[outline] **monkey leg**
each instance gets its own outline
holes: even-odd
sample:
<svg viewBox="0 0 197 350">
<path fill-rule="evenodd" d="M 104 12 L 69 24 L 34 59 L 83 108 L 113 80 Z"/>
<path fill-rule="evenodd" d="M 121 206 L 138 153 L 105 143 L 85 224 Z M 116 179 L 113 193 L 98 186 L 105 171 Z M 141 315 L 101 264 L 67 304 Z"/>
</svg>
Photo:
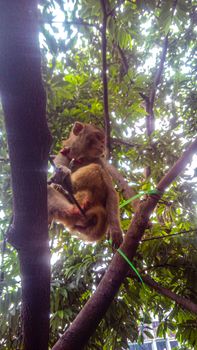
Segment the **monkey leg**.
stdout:
<svg viewBox="0 0 197 350">
<path fill-rule="evenodd" d="M 107 229 L 107 214 L 105 209 L 101 206 L 97 206 L 90 208 L 86 213 L 87 219 L 81 218 L 75 221 L 74 228 L 79 234 L 79 235 L 83 240 L 91 242 L 98 241 L 104 236 Z"/>
<path fill-rule="evenodd" d="M 84 190 L 82 191 L 78 191 L 75 195 L 76 200 L 77 200 L 80 205 L 83 210 L 84 208 L 84 211 L 88 210 L 92 205 L 92 193 L 88 190 Z"/>
<path fill-rule="evenodd" d="M 54 186 L 48 186 L 48 218 L 50 223 L 53 220 L 61 222 L 66 226 L 68 227 L 72 227 L 74 219 L 76 221 L 76 217 L 80 217 L 81 213 L 79 209 L 74 205 L 69 202 L 65 196 L 54 188 Z"/>
</svg>

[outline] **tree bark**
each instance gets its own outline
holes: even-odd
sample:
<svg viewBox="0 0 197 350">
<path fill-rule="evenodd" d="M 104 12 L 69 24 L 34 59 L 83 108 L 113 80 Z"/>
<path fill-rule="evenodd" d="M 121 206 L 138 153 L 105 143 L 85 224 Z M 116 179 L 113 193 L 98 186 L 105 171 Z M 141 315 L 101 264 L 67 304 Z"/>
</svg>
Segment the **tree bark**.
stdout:
<svg viewBox="0 0 197 350">
<path fill-rule="evenodd" d="M 127 263 L 117 252 L 114 256 L 111 263 L 93 295 L 89 300 L 68 329 L 53 347 L 53 350 L 82 350 L 103 317 L 116 294 L 120 286 L 128 272 L 129 268 Z M 147 226 L 150 216 L 156 205 L 161 197 L 160 195 L 150 195 L 146 200 L 141 202 L 137 208 L 130 226 L 122 244 L 121 249 L 131 262 L 136 252 L 140 241 Z M 190 160 L 193 153 L 197 151 L 197 139 L 196 139 L 173 166 L 159 183 L 157 187 L 162 193 L 175 179 L 181 172 Z"/>
<path fill-rule="evenodd" d="M 37 0 L 0 1 L 0 87 L 6 127 L 11 168 L 13 195 L 13 208 L 14 216 L 12 226 L 7 239 L 18 251 L 21 271 L 22 289 L 22 314 L 24 350 L 48 350 L 50 298 L 50 256 L 48 240 L 47 207 L 47 193 L 46 176 L 48 155 L 51 138 L 46 122 L 45 109 L 46 100 L 41 75 L 41 60 L 38 37 Z"/>
</svg>

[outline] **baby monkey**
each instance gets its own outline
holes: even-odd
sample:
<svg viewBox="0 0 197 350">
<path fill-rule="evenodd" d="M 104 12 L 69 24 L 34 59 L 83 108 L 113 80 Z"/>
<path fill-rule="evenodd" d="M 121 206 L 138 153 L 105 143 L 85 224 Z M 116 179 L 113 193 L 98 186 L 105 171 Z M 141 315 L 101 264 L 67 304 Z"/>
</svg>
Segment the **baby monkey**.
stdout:
<svg viewBox="0 0 197 350">
<path fill-rule="evenodd" d="M 118 247 L 122 241 L 122 233 L 120 225 L 118 196 L 113 186 L 112 180 L 107 170 L 105 160 L 105 136 L 103 131 L 94 125 L 76 122 L 73 127 L 68 139 L 63 142 L 64 147 L 55 158 L 54 162 L 64 176 L 70 176 L 74 195 L 78 203 L 85 213 L 85 215 L 82 214 L 75 204 L 71 203 L 68 196 L 61 190 L 61 186 L 53 185 L 48 185 L 48 209 L 49 223 L 53 220 L 64 224 L 71 232 L 76 234 L 84 240 L 91 242 L 100 240 L 106 234 L 112 239 L 113 247 Z"/>
</svg>

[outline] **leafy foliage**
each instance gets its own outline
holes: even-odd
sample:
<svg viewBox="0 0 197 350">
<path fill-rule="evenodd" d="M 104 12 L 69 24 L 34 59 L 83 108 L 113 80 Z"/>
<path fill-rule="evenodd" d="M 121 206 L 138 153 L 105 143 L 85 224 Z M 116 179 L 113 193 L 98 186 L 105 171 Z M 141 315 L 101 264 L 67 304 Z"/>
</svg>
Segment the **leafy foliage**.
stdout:
<svg viewBox="0 0 197 350">
<path fill-rule="evenodd" d="M 108 14 L 107 35 L 108 92 L 111 123 L 112 149 L 112 160 L 117 168 L 136 191 L 152 189 L 174 163 L 195 135 L 197 130 L 196 115 L 196 98 L 194 68 L 195 33 L 194 29 L 195 13 L 194 0 L 178 0 L 173 16 L 173 1 L 128 1 L 106 0 Z M 40 4 L 40 38 L 43 62 L 43 76 L 47 93 L 47 114 L 49 126 L 54 140 L 52 153 L 60 150 L 61 140 L 66 137 L 74 121 L 92 122 L 104 128 L 103 111 L 103 97 L 101 53 L 101 35 L 102 13 L 99 0 L 87 0 L 69 1 L 58 0 L 54 1 L 43 0 Z M 155 281 L 197 304 L 197 272 L 196 173 L 193 168 L 194 161 L 168 190 L 157 207 L 152 219 L 152 226 L 146 233 L 144 239 L 162 235 L 162 239 L 142 241 L 134 262 L 138 270 L 149 274 Z M 195 316 L 188 311 L 183 310 L 171 300 L 148 288 L 144 290 L 140 282 L 128 278 L 125 282 L 86 349 L 128 349 L 129 342 L 143 339 L 143 335 L 152 333 L 148 326 L 154 316 L 159 319 L 158 335 L 163 336 L 171 331 L 175 333 L 179 342 L 191 349 L 197 347 L 197 321 Z M 51 330 L 50 345 L 52 346 L 74 318 L 94 291 L 112 258 L 112 252 L 107 242 L 91 245 L 87 245 L 70 236 L 60 225 L 55 225 L 50 231 L 52 260 L 51 307 Z M 20 307 L 20 280 L 16 253 L 8 244 L 4 247 L 3 240 L 12 215 L 10 173 L 4 126 L 1 110 L 0 129 L 0 164 L 1 168 L 0 185 L 0 233 L 2 250 L 0 292 L 0 348 L 5 349 L 19 349 L 21 342 Z M 151 91 L 159 64 L 164 38 L 167 33 L 169 42 L 162 78 L 158 86 L 154 105 L 155 129 L 151 137 L 147 137 L 145 120 L 146 114 L 140 92 L 148 96 Z M 122 227 L 126 233 L 133 211 L 131 205 L 127 205 L 121 212 Z M 144 179 L 143 170 L 148 164 L 151 169 L 151 176 Z M 182 232 L 179 236 L 164 237 L 168 235 Z M 142 335 L 139 327 L 144 324 Z"/>
</svg>

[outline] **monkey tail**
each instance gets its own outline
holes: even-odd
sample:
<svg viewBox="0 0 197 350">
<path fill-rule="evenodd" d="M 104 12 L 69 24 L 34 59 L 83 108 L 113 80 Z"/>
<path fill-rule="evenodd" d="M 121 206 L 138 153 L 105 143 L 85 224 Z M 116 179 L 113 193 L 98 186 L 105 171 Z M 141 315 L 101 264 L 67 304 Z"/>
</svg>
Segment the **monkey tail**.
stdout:
<svg viewBox="0 0 197 350">
<path fill-rule="evenodd" d="M 107 221 L 107 216 L 106 209 L 102 206 L 94 206 L 86 211 L 86 223 L 87 223 L 84 228 L 78 228 L 79 235 L 87 241 L 91 242 L 100 240 L 104 235 L 106 232 L 108 224 Z"/>
<path fill-rule="evenodd" d="M 101 239 L 105 234 L 107 229 L 107 215 L 106 210 L 104 207 L 100 206 L 95 206 L 87 210 L 86 214 L 88 222 L 88 226 L 86 232 L 88 242 L 89 241 L 97 241 Z"/>
</svg>

